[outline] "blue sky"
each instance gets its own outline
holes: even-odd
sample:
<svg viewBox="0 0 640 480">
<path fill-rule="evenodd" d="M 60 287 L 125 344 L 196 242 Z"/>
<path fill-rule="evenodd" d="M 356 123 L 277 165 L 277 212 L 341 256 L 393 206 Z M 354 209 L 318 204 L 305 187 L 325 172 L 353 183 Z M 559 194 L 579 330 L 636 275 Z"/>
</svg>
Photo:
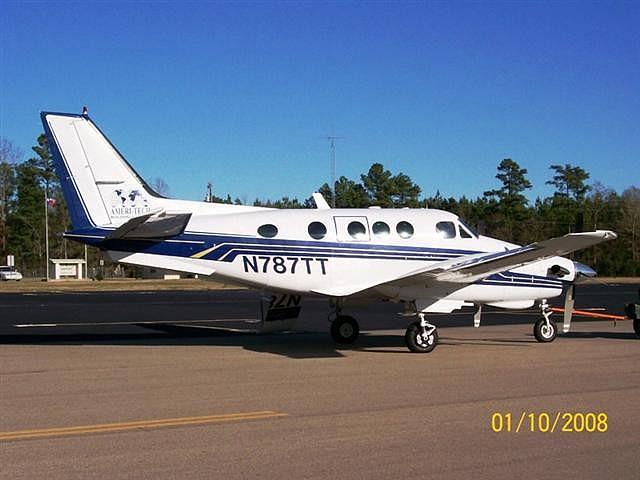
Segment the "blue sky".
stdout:
<svg viewBox="0 0 640 480">
<path fill-rule="evenodd" d="M 344 136 L 337 144 L 337 173 L 354 179 L 378 161 L 394 172 L 403 171 L 421 186 L 424 193 L 474 197 L 497 186 L 496 166 L 509 156 L 528 169 L 533 186 L 529 198 L 551 194 L 549 164 L 569 163 L 583 167 L 597 180 L 617 190 L 639 184 L 640 144 L 640 8 L 639 2 L 59 2 L 9 2 L 0 5 L 0 133 L 28 154 L 41 127 L 39 111 L 78 111 L 88 104 L 91 116 L 145 178 L 162 177 L 169 185 L 173 197 L 201 199 L 210 180 L 217 194 L 247 199 L 288 196 L 304 198 L 329 178 L 328 134 Z"/>
</svg>

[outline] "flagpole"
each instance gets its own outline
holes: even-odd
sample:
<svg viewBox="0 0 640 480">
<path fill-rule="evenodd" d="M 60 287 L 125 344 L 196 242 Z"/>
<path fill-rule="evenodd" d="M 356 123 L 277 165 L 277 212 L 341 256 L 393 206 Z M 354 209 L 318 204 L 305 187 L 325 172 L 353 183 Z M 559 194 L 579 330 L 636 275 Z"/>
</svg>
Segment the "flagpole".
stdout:
<svg viewBox="0 0 640 480">
<path fill-rule="evenodd" d="M 45 183 L 45 200 L 44 204 L 45 212 L 45 239 L 46 261 L 46 269 L 45 267 L 46 275 L 46 281 L 49 281 L 49 249 L 48 216 L 48 192 L 47 183 Z"/>
</svg>

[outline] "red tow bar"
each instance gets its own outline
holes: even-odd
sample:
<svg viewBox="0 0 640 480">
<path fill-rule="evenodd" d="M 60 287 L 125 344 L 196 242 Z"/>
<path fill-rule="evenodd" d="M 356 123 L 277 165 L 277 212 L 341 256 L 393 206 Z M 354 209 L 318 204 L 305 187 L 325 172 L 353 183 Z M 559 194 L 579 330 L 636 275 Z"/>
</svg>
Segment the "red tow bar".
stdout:
<svg viewBox="0 0 640 480">
<path fill-rule="evenodd" d="M 573 310 L 573 315 L 578 315 L 590 317 L 597 318 L 609 319 L 618 321 L 623 320 L 630 320 L 626 316 L 609 314 L 605 313 L 599 313 L 581 310 Z M 565 309 L 558 307 L 552 307 L 551 310 L 557 313 L 564 313 Z"/>
</svg>

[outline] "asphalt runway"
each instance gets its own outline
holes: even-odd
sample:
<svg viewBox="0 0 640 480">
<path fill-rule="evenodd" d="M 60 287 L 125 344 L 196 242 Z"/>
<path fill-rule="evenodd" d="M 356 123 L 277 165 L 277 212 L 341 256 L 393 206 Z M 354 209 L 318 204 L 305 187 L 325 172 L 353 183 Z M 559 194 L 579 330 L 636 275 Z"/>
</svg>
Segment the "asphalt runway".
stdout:
<svg viewBox="0 0 640 480">
<path fill-rule="evenodd" d="M 262 335 L 228 334 L 211 327 L 239 327 L 259 315 L 259 294 L 246 291 L 191 292 L 0 294 L 0 477 L 7 478 L 375 478 L 640 478 L 640 425 L 638 403 L 640 388 L 640 342 L 629 322 L 574 320 L 572 332 L 547 345 L 535 342 L 531 330 L 539 312 L 487 312 L 480 329 L 473 329 L 470 312 L 436 317 L 441 341 L 432 354 L 410 354 L 404 346 L 403 335 L 408 319 L 398 316 L 394 305 L 380 304 L 351 310 L 364 331 L 355 347 L 337 348 L 327 333 L 326 302 L 313 299 L 304 302 L 301 321 L 294 333 Z M 625 303 L 638 300 L 638 285 L 605 286 L 589 285 L 578 289 L 576 307 L 620 314 Z M 153 329 L 133 325 L 140 322 L 154 322 Z"/>
</svg>

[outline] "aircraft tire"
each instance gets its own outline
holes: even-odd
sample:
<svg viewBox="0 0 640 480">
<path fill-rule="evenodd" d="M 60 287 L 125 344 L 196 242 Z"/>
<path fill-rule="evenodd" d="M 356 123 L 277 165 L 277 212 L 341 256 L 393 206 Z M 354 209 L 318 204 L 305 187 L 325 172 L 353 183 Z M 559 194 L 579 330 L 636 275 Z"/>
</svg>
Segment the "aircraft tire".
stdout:
<svg viewBox="0 0 640 480">
<path fill-rule="evenodd" d="M 543 343 L 547 343 L 551 342 L 556 338 L 558 331 L 556 323 L 554 321 L 550 321 L 551 328 L 550 332 L 547 327 L 545 319 L 539 319 L 534 325 L 533 332 L 535 337 L 537 341 Z"/>
<path fill-rule="evenodd" d="M 633 327 L 635 332 L 638 337 L 640 337 L 640 319 L 634 319 L 633 323 Z"/>
<path fill-rule="evenodd" d="M 354 343 L 357 339 L 359 335 L 359 326 L 357 321 L 352 317 L 345 315 L 339 315 L 331 324 L 330 332 L 332 337 L 336 343 L 345 345 Z"/>
<path fill-rule="evenodd" d="M 420 322 L 414 322 L 409 325 L 406 331 L 405 338 L 406 347 L 412 352 L 417 353 L 429 353 L 436 347 L 438 340 L 437 328 L 432 332 L 426 340 L 422 336 L 422 327 L 420 326 Z"/>
</svg>

